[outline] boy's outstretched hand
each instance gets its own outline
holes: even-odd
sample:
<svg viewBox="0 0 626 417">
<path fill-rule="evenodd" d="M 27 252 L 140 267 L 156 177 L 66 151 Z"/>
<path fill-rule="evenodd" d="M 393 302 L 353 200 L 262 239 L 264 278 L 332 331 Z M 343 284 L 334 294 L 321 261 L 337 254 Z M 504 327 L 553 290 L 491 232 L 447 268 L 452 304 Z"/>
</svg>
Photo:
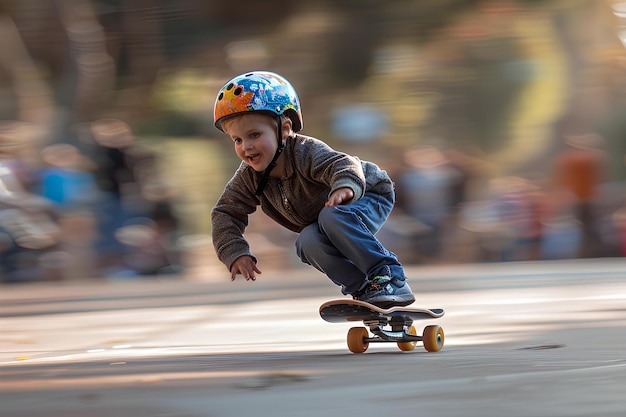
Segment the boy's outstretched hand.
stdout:
<svg viewBox="0 0 626 417">
<path fill-rule="evenodd" d="M 330 195 L 328 200 L 325 205 L 327 207 L 333 207 L 341 204 L 345 201 L 351 200 L 354 196 L 354 192 L 349 188 L 345 187 L 343 188 L 339 188 Z"/>
<path fill-rule="evenodd" d="M 231 268 L 231 281 L 235 280 L 237 274 L 241 274 L 248 282 L 250 280 L 255 281 L 256 279 L 256 273 L 261 274 L 261 270 L 257 267 L 256 263 L 252 257 L 245 255 L 235 260 Z"/>
</svg>

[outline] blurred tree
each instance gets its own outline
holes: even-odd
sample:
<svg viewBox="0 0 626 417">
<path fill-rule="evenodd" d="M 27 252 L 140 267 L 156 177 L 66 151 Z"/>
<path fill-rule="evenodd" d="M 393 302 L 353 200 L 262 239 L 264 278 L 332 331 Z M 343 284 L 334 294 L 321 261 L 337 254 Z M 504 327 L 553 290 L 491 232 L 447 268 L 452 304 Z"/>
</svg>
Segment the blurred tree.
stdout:
<svg viewBox="0 0 626 417">
<path fill-rule="evenodd" d="M 165 105 L 154 89 L 172 85 L 160 80 L 192 68 L 217 83 L 239 69 L 229 55 L 233 43 L 255 41 L 265 49 L 266 61 L 252 61 L 250 49 L 239 54 L 242 64 L 262 62 L 269 68 L 282 71 L 297 83 L 308 105 L 307 120 L 331 111 L 333 99 L 349 96 L 353 100 L 376 100 L 403 106 L 405 124 L 393 133 L 403 136 L 424 125 L 411 120 L 416 109 L 435 108 L 418 116 L 444 137 L 481 142 L 486 149 L 499 147 L 511 114 L 536 71 L 517 38 L 525 35 L 507 33 L 506 29 L 532 12 L 530 6 L 542 6 L 542 16 L 551 16 L 547 5 L 555 4 L 552 15 L 557 33 L 550 42 L 566 46 L 563 53 L 574 54 L 577 46 L 574 28 L 559 23 L 570 10 L 579 10 L 582 17 L 594 2 L 582 1 L 566 3 L 554 0 L 520 0 L 498 1 L 472 0 L 358 0 L 303 2 L 283 0 L 225 2 L 218 0 L 40 0 L 18 1 L 3 0 L 0 4 L 3 49 L 0 53 L 0 96 L 11 99 L 0 106 L 3 118 L 49 120 L 51 136 L 61 138 L 69 134 L 71 125 L 104 117 L 119 117 L 133 126 L 150 126 L 150 133 L 200 134 L 206 114 Z M 409 45 L 410 60 L 432 67 L 426 77 L 415 68 L 395 80 L 403 85 L 362 94 L 382 47 L 389 45 Z M 435 104 L 421 102 L 416 96 L 421 90 L 438 97 Z M 450 49 L 423 57 L 430 45 L 452 45 Z M 576 62 L 572 77 L 585 74 L 584 62 Z M 472 14 L 483 14 L 489 18 L 472 25 Z M 216 88 L 204 79 L 206 90 Z M 531 123 L 550 123 L 546 118 Z"/>
</svg>

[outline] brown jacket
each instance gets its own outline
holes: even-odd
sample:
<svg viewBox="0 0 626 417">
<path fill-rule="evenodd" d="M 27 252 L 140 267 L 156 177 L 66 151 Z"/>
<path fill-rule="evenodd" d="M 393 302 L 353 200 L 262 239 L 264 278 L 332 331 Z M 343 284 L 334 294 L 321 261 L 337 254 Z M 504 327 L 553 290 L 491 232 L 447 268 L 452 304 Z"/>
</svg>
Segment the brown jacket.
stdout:
<svg viewBox="0 0 626 417">
<path fill-rule="evenodd" d="M 284 227 L 297 233 L 307 226 L 315 222 L 329 195 L 338 188 L 349 187 L 354 191 L 354 200 L 358 200 L 367 192 L 386 194 L 393 191 L 393 184 L 386 172 L 374 164 L 332 149 L 325 143 L 317 139 L 297 134 L 296 137 L 287 139 L 283 153 L 286 163 L 286 175 L 280 179 L 271 178 L 261 196 L 256 196 L 255 192 L 262 175 L 243 162 L 228 183 L 212 212 L 212 239 L 218 257 L 229 269 L 234 261 L 241 256 L 248 255 L 253 257 L 248 244 L 243 235 L 248 223 L 248 216 L 256 211 L 258 205 L 271 218 Z"/>
</svg>

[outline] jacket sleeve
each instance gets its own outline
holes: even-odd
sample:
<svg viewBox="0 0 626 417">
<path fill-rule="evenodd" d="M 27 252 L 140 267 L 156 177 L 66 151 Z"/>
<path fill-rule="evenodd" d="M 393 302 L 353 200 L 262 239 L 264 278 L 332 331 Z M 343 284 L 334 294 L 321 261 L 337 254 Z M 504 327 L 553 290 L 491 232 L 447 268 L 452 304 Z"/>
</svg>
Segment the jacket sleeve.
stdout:
<svg viewBox="0 0 626 417">
<path fill-rule="evenodd" d="M 333 149 L 323 142 L 312 138 L 306 138 L 305 147 L 309 149 L 301 155 L 303 159 L 302 163 L 308 170 L 310 176 L 320 182 L 327 184 L 330 188 L 329 195 L 337 189 L 346 187 L 352 189 L 354 196 L 350 202 L 358 200 L 365 194 L 366 182 L 363 168 L 359 159 Z"/>
<path fill-rule="evenodd" d="M 256 261 L 256 257 L 251 253 L 249 245 L 243 235 L 248 225 L 248 216 L 256 211 L 258 200 L 251 188 L 252 181 L 246 181 L 246 168 L 242 165 L 228 183 L 211 212 L 212 232 L 212 241 L 218 258 L 230 271 L 235 259 L 245 255 L 251 256 Z"/>
</svg>

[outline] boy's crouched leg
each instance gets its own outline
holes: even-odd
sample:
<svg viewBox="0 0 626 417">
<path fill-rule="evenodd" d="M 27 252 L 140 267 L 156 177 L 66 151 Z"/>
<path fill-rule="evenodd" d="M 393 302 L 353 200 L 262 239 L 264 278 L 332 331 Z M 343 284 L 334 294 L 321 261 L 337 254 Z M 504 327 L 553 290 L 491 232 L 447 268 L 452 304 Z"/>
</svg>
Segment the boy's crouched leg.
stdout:
<svg viewBox="0 0 626 417">
<path fill-rule="evenodd" d="M 297 255 L 305 263 L 311 265 L 321 272 L 325 274 L 337 285 L 342 286 L 342 294 L 352 294 L 361 288 L 365 279 L 364 274 L 358 270 L 354 264 L 344 257 L 320 230 L 319 225 L 315 223 L 304 228 L 300 233 L 295 243 Z"/>
<path fill-rule="evenodd" d="M 412 291 L 407 283 L 403 268 L 395 254 L 387 250 L 378 240 L 374 234 L 384 222 L 386 214 L 379 211 L 381 196 L 367 195 L 363 199 L 349 205 L 323 209 L 319 216 L 319 227 L 324 235 L 342 255 L 350 259 L 355 266 L 361 271 L 365 278 L 357 290 L 351 293 L 355 299 L 365 301 L 385 308 L 393 306 L 404 306 L 416 301 Z"/>
<path fill-rule="evenodd" d="M 324 208 L 319 215 L 319 229 L 336 250 L 353 263 L 366 277 L 371 278 L 380 275 L 387 275 L 401 280 L 405 279 L 404 270 L 396 255 L 386 249 L 374 235 L 382 225 L 386 217 L 382 217 L 377 211 L 378 204 L 366 195 L 363 199 L 349 205 Z"/>
</svg>

